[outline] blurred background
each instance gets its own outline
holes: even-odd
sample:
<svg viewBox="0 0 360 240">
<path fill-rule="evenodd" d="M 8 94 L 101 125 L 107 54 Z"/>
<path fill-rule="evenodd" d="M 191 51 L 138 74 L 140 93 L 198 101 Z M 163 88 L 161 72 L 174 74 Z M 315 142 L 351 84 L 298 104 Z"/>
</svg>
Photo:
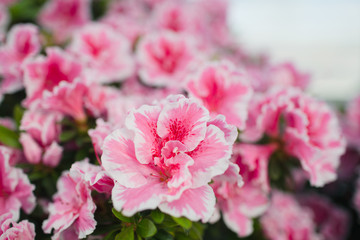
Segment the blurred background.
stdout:
<svg viewBox="0 0 360 240">
<path fill-rule="evenodd" d="M 240 41 L 245 47 L 255 52 L 263 51 L 269 54 L 271 60 L 275 63 L 287 61 L 293 61 L 299 70 L 310 73 L 312 77 L 309 92 L 322 99 L 334 101 L 344 101 L 360 93 L 360 0 L 354 0 L 271 0 L 229 0 L 229 25 Z"/>
</svg>

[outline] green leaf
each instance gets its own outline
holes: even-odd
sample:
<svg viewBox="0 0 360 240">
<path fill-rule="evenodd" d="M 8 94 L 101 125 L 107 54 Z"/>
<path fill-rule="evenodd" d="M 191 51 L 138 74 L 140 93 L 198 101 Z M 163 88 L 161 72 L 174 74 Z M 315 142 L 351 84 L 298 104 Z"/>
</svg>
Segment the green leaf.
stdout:
<svg viewBox="0 0 360 240">
<path fill-rule="evenodd" d="M 115 239 L 116 235 L 116 232 L 119 230 L 114 230 L 110 232 L 102 239 L 105 240 L 111 240 Z"/>
<path fill-rule="evenodd" d="M 173 220 L 185 229 L 188 230 L 192 227 L 192 222 L 186 218 L 184 217 L 177 218 L 173 217 L 172 218 Z"/>
<path fill-rule="evenodd" d="M 127 217 L 125 216 L 121 213 L 116 210 L 117 209 L 112 208 L 112 211 L 116 218 L 117 218 L 123 222 L 125 222 L 129 223 L 133 222 L 133 218 L 131 217 Z"/>
<path fill-rule="evenodd" d="M 127 228 L 123 228 L 123 230 L 119 233 L 116 235 L 115 240 L 134 240 L 134 234 L 133 227 L 125 227 Z"/>
<path fill-rule="evenodd" d="M 59 138 L 60 142 L 66 142 L 74 138 L 76 135 L 77 134 L 76 131 L 72 130 L 68 130 L 70 131 L 65 131 L 60 134 Z"/>
<path fill-rule="evenodd" d="M 164 230 L 160 229 L 162 230 L 159 230 L 157 234 L 154 237 L 155 239 L 160 240 L 174 240 L 173 234 L 172 236 L 169 232 L 168 232 Z"/>
<path fill-rule="evenodd" d="M 14 131 L 9 129 L 4 126 L 0 125 L 0 142 L 4 144 L 5 145 L 15 148 L 21 148 L 21 145 L 19 141 L 19 134 Z"/>
<path fill-rule="evenodd" d="M 35 181 L 43 178 L 47 175 L 43 172 L 34 172 L 28 175 L 30 181 Z"/>
<path fill-rule="evenodd" d="M 136 233 L 140 235 L 140 236 L 145 238 L 150 237 L 155 235 L 157 231 L 157 229 L 154 223 L 150 220 L 146 218 L 145 217 L 137 226 Z"/>
<path fill-rule="evenodd" d="M 157 209 L 151 212 L 151 217 L 156 224 L 161 224 L 163 221 L 165 216 L 164 213 L 163 213 L 159 210 Z"/>
<path fill-rule="evenodd" d="M 13 112 L 13 117 L 15 121 L 17 127 L 19 127 L 21 123 L 21 120 L 23 116 L 25 110 L 26 109 L 22 108 L 19 104 L 15 106 Z"/>
</svg>

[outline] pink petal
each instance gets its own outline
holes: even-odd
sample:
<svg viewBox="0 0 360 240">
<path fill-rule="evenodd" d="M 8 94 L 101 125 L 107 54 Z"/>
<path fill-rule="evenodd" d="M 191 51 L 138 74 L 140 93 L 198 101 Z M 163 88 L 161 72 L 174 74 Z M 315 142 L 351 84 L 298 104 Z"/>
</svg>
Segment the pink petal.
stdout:
<svg viewBox="0 0 360 240">
<path fill-rule="evenodd" d="M 153 161 L 153 156 L 160 156 L 160 152 L 161 140 L 156 131 L 157 123 L 160 112 L 160 107 L 144 105 L 136 110 L 130 113 L 126 120 L 126 126 L 135 132 L 134 142 L 135 146 L 135 151 L 136 157 L 140 163 L 144 164 Z"/>
<path fill-rule="evenodd" d="M 162 196 L 167 193 L 168 189 L 165 184 L 153 181 L 148 183 L 137 188 L 127 188 L 123 186 L 116 182 L 112 191 L 112 198 L 113 204 L 115 209 L 122 212 L 126 216 L 131 216 L 140 211 L 150 209 L 154 209 L 159 206 L 159 205 L 162 200 Z"/>
<path fill-rule="evenodd" d="M 183 192 L 180 199 L 169 202 L 165 202 L 159 205 L 160 210 L 171 215 L 175 217 L 185 217 L 192 221 L 197 221 L 202 220 L 202 222 L 208 222 L 215 210 L 215 201 L 216 203 L 215 195 L 212 189 L 209 185 L 205 185 L 198 188 L 192 189 L 188 189 Z"/>
<path fill-rule="evenodd" d="M 27 133 L 22 133 L 19 140 L 23 147 L 25 158 L 26 156 L 27 161 L 33 164 L 37 164 L 40 163 L 42 154 L 42 149 L 34 139 Z"/>
<path fill-rule="evenodd" d="M 54 141 L 45 151 L 43 157 L 43 163 L 51 167 L 56 167 L 59 163 L 61 159 L 62 155 L 63 149 L 58 143 Z"/>
<path fill-rule="evenodd" d="M 231 155 L 232 147 L 225 139 L 224 134 L 219 128 L 213 125 L 209 125 L 207 129 L 205 138 L 197 147 L 194 151 L 188 153 L 194 160 L 194 165 L 190 166 L 189 168 L 193 175 L 193 182 L 194 186 L 200 186 L 210 182 L 213 177 L 221 174 L 225 172 L 228 167 L 230 162 L 229 160 Z"/>
<path fill-rule="evenodd" d="M 209 119 L 209 112 L 203 107 L 197 103 L 188 99 L 181 99 L 176 103 L 170 104 L 172 103 L 167 104 L 161 112 L 159 116 L 157 127 L 157 132 L 161 138 L 171 140 L 177 140 L 183 143 L 188 149 L 188 151 L 194 150 L 199 143 L 204 139 L 206 130 L 206 123 Z"/>
<path fill-rule="evenodd" d="M 223 212 L 223 218 L 226 225 L 229 228 L 233 231 L 237 233 L 239 237 L 244 237 L 250 235 L 253 231 L 252 220 L 241 213 L 242 212 L 237 211 L 229 210 L 231 211 L 227 211 Z"/>
<path fill-rule="evenodd" d="M 137 159 L 135 155 L 134 142 L 131 140 L 132 136 L 130 132 L 125 129 L 121 129 L 113 132 L 107 137 L 105 138 L 103 146 L 102 165 L 109 175 L 120 184 L 126 187 L 134 188 L 135 187 L 139 187 L 147 183 L 147 180 L 145 176 L 150 176 L 151 170 L 148 166 L 141 164 Z"/>
</svg>

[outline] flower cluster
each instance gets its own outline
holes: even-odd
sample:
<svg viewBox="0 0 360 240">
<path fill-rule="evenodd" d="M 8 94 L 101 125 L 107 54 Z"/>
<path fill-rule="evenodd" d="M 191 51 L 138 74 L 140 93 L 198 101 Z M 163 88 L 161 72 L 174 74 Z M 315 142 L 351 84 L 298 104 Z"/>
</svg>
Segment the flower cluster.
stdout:
<svg viewBox="0 0 360 240">
<path fill-rule="evenodd" d="M 225 239 L 235 239 L 248 236 L 274 240 L 297 239 L 344 239 L 354 230 L 350 226 L 356 211 L 360 212 L 360 179 L 354 184 L 359 173 L 355 170 L 360 163 L 360 97 L 349 103 L 342 115 L 326 103 L 305 93 L 310 77 L 288 62 L 275 64 L 268 57 L 247 52 L 231 34 L 226 24 L 228 3 L 223 0 L 54 0 L 31 2 L 24 0 L 0 0 L 0 239 L 83 239 L 203 239 L 215 239 L 219 235 Z M 27 19 L 18 19 L 17 9 L 33 8 Z M 353 202 L 351 206 L 339 206 L 334 203 Z"/>
</svg>

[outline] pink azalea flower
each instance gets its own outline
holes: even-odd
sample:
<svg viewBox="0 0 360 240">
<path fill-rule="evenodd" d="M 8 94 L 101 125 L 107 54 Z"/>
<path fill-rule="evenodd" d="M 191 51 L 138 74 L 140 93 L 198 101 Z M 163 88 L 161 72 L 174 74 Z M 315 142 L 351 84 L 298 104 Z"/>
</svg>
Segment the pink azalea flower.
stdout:
<svg viewBox="0 0 360 240">
<path fill-rule="evenodd" d="M 203 105 L 214 115 L 221 114 L 225 116 L 228 123 L 236 126 L 241 129 L 244 129 L 247 117 L 247 108 L 252 94 L 252 90 L 247 81 L 246 77 L 241 73 L 236 71 L 234 66 L 229 62 L 211 63 L 206 65 L 195 75 L 190 78 L 186 88 L 189 91 L 190 95 L 200 100 Z"/>
<path fill-rule="evenodd" d="M 187 36 L 169 32 L 164 32 L 145 36 L 138 45 L 137 56 L 139 67 L 139 74 L 143 82 L 151 86 L 177 86 L 178 88 L 184 85 L 184 79 L 186 75 L 194 65 L 199 54 L 192 41 Z"/>
<path fill-rule="evenodd" d="M 225 46 L 230 44 L 232 38 L 228 26 L 227 21 L 228 17 L 227 15 L 227 11 L 229 7 L 228 0 L 203 0 L 199 1 L 196 8 L 201 10 L 196 11 L 197 14 L 202 13 L 202 17 L 203 21 L 202 26 L 202 34 L 206 41 L 208 41 L 214 44 L 221 45 Z"/>
<path fill-rule="evenodd" d="M 87 25 L 75 34 L 71 43 L 68 49 L 85 65 L 86 69 L 98 83 L 103 83 L 118 82 L 124 80 L 132 75 L 134 70 L 134 61 L 131 55 L 130 44 L 127 39 L 120 34 L 116 32 L 110 27 L 104 24 L 97 23 Z"/>
<path fill-rule="evenodd" d="M 90 21 L 91 17 L 90 10 L 90 4 L 91 4 L 89 0 L 49 0 L 42 9 L 39 16 L 38 20 L 40 24 L 54 33 L 55 40 L 60 42 L 64 41 L 71 36 L 74 31 L 80 28 Z"/>
<path fill-rule="evenodd" d="M 250 141 L 256 141 L 265 133 L 271 137 L 284 142 L 287 153 L 298 158 L 304 170 L 309 173 L 311 184 L 315 186 L 321 186 L 336 179 L 336 170 L 339 165 L 339 160 L 345 149 L 345 143 L 340 130 L 337 118 L 331 109 L 324 103 L 306 95 L 297 89 L 290 88 L 285 90 L 278 89 L 265 94 L 256 96 L 250 106 L 249 118 L 247 124 L 247 128 L 241 137 L 245 140 Z M 279 123 L 281 118 L 285 121 Z"/>
<path fill-rule="evenodd" d="M 297 87 L 303 90 L 305 90 L 308 85 L 309 85 L 310 79 L 310 75 L 306 73 L 299 72 L 295 67 L 294 65 L 288 62 L 280 64 L 271 67 L 270 69 L 269 76 L 270 83 L 273 87 L 275 85 L 285 87 L 290 87 L 292 86 Z"/>
<path fill-rule="evenodd" d="M 104 193 L 108 193 L 110 194 L 114 184 L 113 180 L 106 173 L 101 166 L 97 166 L 89 163 L 89 159 L 85 159 L 77 162 L 72 165 L 70 171 L 78 172 L 82 177 L 89 185 L 91 188 L 99 192 Z"/>
<path fill-rule="evenodd" d="M 312 211 L 313 220 L 317 226 L 318 231 L 322 238 L 328 240 L 339 240 L 346 239 L 350 224 L 350 217 L 348 213 L 344 210 L 338 207 L 332 203 L 326 198 L 320 195 L 312 194 L 300 196 L 299 201 L 302 206 L 307 208 Z"/>
<path fill-rule="evenodd" d="M 96 222 L 94 218 L 94 213 L 96 209 L 96 206 L 93 201 L 91 195 L 91 190 L 89 185 L 77 171 L 67 171 L 62 174 L 57 183 L 58 192 L 53 197 L 53 203 L 50 203 L 48 209 L 50 214 L 48 219 L 44 221 L 42 227 L 45 233 L 50 233 L 53 228 L 55 230 L 52 239 L 70 239 L 68 240 L 84 238 L 93 232 L 95 228 Z"/>
<path fill-rule="evenodd" d="M 61 115 L 55 114 L 54 113 L 37 110 L 30 110 L 26 111 L 22 119 L 20 129 L 26 131 L 26 133 L 21 133 L 20 139 L 19 139 L 23 147 L 24 153 L 27 161 L 33 164 L 37 164 L 41 162 L 41 161 L 46 165 L 53 167 L 58 165 L 62 155 L 62 147 L 57 143 L 60 132 L 60 126 L 58 123 L 61 119 Z"/>
<path fill-rule="evenodd" d="M 261 217 L 260 221 L 264 232 L 267 238 L 271 240 L 286 240 L 290 239 L 297 240 L 318 240 L 322 239 L 320 235 L 316 233 L 315 228 L 316 226 L 312 219 L 312 213 L 309 209 L 301 207 L 297 202 L 291 195 L 280 192 L 275 191 L 272 195 L 271 205 L 269 207 L 266 213 Z"/>
<path fill-rule="evenodd" d="M 259 66 L 248 66 L 247 69 L 248 73 L 251 78 L 252 87 L 259 92 L 265 92 L 274 87 L 280 87 L 284 88 L 289 87 L 296 87 L 305 90 L 310 82 L 310 74 L 299 72 L 292 63 L 286 62 L 281 64 L 273 65 L 268 64 L 270 63 L 263 64 Z"/>
<path fill-rule="evenodd" d="M 357 96 L 357 97 L 350 101 L 347 105 L 346 110 L 346 114 L 343 121 L 343 130 L 347 140 L 350 147 L 354 147 L 359 150 L 360 150 L 360 96 Z"/>
<path fill-rule="evenodd" d="M 45 108 L 45 109 L 61 113 L 70 116 L 76 120 L 76 121 L 81 122 L 85 121 L 87 117 L 86 116 L 84 106 L 84 99 L 87 93 L 88 89 L 87 85 L 84 84 L 79 81 L 69 82 L 61 81 L 58 86 L 54 87 L 53 92 L 44 92 L 43 97 L 43 101 L 40 105 Z"/>
<path fill-rule="evenodd" d="M 112 105 L 110 109 L 107 108 L 108 104 L 119 97 L 119 93 L 118 89 L 112 87 L 102 86 L 95 83 L 89 85 L 84 99 L 84 103 L 85 107 L 91 115 L 97 117 L 101 117 L 108 116 L 113 109 Z"/>
<path fill-rule="evenodd" d="M 2 215 L 0 215 L 0 240 L 15 240 L 19 239 L 26 240 L 31 240 L 35 239 L 35 228 L 34 224 L 26 220 L 24 220 L 18 223 L 12 219 L 13 217 L 11 213 L 6 213 Z"/>
<path fill-rule="evenodd" d="M 47 56 L 40 56 L 33 60 L 28 61 L 24 66 L 24 83 L 27 96 L 23 104 L 27 107 L 38 104 L 39 101 L 44 102 L 43 97 L 44 92 L 50 92 L 46 95 L 52 94 L 57 86 L 62 82 L 72 82 L 82 74 L 82 68 L 80 63 L 70 55 L 63 51 L 58 48 L 53 47 L 53 48 L 46 48 Z"/>
<path fill-rule="evenodd" d="M 261 146 L 246 144 L 239 144 L 234 146 L 232 161 L 234 162 L 225 173 L 225 174 L 214 178 L 214 183 L 211 185 L 215 192 L 217 199 L 217 207 L 222 211 L 225 224 L 240 237 L 248 236 L 253 232 L 252 219 L 259 216 L 264 213 L 268 206 L 268 194 L 270 190 L 267 177 L 269 156 L 274 150 L 274 146 L 270 145 L 266 146 Z"/>
<path fill-rule="evenodd" d="M 193 4 L 186 3 L 178 1 L 168 1 L 161 4 L 155 5 L 153 12 L 154 16 L 152 17 L 153 21 L 153 28 L 157 30 L 167 30 L 180 33 L 199 34 L 201 29 L 202 25 L 201 19 L 199 13 Z"/>
<path fill-rule="evenodd" d="M 90 129 L 88 132 L 94 146 L 97 155 L 98 154 L 102 154 L 102 148 L 104 140 L 113 130 L 113 124 L 104 121 L 104 120 L 100 118 L 96 120 L 96 128 L 94 129 Z"/>
<path fill-rule="evenodd" d="M 27 214 L 31 213 L 35 206 L 35 197 L 33 193 L 34 187 L 30 182 L 24 172 L 20 169 L 10 166 L 9 163 L 10 154 L 7 148 L 0 146 L 0 211 L 0 215 L 7 213 L 11 213 L 16 222 L 19 218 L 20 212 L 20 208 L 24 210 Z"/>
<path fill-rule="evenodd" d="M 30 24 L 18 24 L 13 27 L 9 32 L 7 36 L 6 42 L 7 43 L 0 47 L 0 73 L 4 78 L 0 84 L 0 88 L 2 93 L 12 93 L 17 91 L 23 88 L 23 84 L 22 80 L 23 76 L 23 72 L 21 66 L 24 61 L 34 56 L 39 52 L 41 47 L 38 28 L 34 25 Z"/>
<path fill-rule="evenodd" d="M 221 174 L 228 168 L 232 145 L 225 140 L 224 132 L 214 125 L 207 125 L 209 118 L 209 112 L 193 100 L 185 98 L 180 95 L 174 95 L 154 106 L 145 105 L 130 113 L 126 121 L 126 128 L 116 130 L 105 139 L 103 147 L 102 164 L 104 168 L 115 181 L 115 185 L 112 192 L 112 199 L 115 208 L 126 216 L 130 216 L 139 211 L 158 207 L 164 212 L 176 217 L 184 216 L 193 221 L 207 221 L 211 216 L 214 210 L 215 202 L 214 192 L 208 184 L 214 176 Z"/>
</svg>

